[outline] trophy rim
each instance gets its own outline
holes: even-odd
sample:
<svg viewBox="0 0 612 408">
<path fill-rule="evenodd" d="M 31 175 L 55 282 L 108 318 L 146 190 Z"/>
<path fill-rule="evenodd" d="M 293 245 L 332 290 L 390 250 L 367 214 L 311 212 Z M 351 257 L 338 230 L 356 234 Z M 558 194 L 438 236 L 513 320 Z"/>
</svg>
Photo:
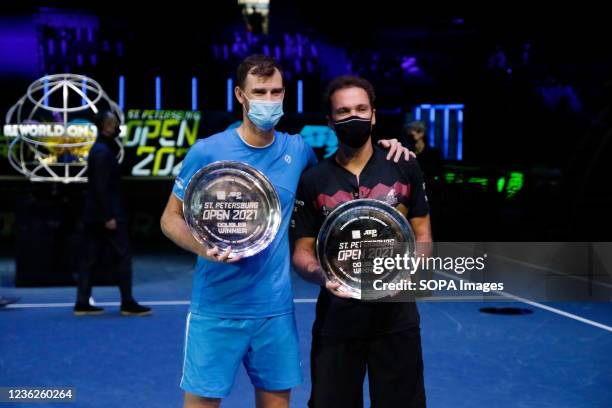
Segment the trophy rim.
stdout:
<svg viewBox="0 0 612 408">
<path fill-rule="evenodd" d="M 244 257 L 250 257 L 262 251 L 275 239 L 281 224 L 281 209 L 280 200 L 277 192 L 270 180 L 265 174 L 251 165 L 242 161 L 228 160 L 220 160 L 211 163 L 201 168 L 194 173 L 186 187 L 184 199 L 182 204 L 183 208 L 183 215 L 185 215 L 187 205 L 193 193 L 193 189 L 188 188 L 199 178 L 204 174 L 222 170 L 226 170 L 230 172 L 235 172 L 252 177 L 261 183 L 261 191 L 267 193 L 270 208 L 270 212 L 267 216 L 267 229 L 269 232 L 256 241 L 256 245 L 236 250 L 232 249 L 232 253 Z M 198 231 L 187 218 L 186 223 L 195 239 L 202 245 L 210 246 L 210 243 L 201 237 Z M 228 245 L 222 245 L 214 244 L 222 249 Z"/>
<path fill-rule="evenodd" d="M 323 248 L 327 242 L 332 223 L 338 218 L 340 214 L 352 207 L 368 207 L 377 211 L 384 209 L 390 209 L 389 213 L 394 220 L 398 222 L 403 231 L 408 231 L 407 238 L 412 242 L 416 243 L 416 238 L 407 218 L 397 209 L 384 201 L 370 198 L 361 198 L 350 200 L 339 205 L 330 212 L 325 219 L 318 233 L 315 245 L 317 259 L 327 278 L 336 277 L 327 267 L 328 262 L 323 259 Z M 351 286 L 342 284 L 353 299 L 366 300 L 362 296 L 362 291 Z M 386 296 L 368 297 L 367 300 L 375 300 Z M 409 228 L 402 228 L 405 226 Z"/>
</svg>

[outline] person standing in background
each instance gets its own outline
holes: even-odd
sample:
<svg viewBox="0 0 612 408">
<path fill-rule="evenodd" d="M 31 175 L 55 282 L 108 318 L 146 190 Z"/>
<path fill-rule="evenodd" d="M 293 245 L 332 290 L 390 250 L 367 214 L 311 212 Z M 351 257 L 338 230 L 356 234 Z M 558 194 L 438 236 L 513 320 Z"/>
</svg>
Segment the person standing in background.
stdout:
<svg viewBox="0 0 612 408">
<path fill-rule="evenodd" d="M 82 250 L 82 259 L 80 264 L 77 282 L 77 298 L 73 313 L 77 316 L 102 314 L 105 309 L 91 305 L 89 301 L 92 290 L 92 279 L 93 271 L 106 254 L 112 254 L 112 266 L 118 270 L 121 301 L 120 314 L 130 316 L 144 316 L 152 313 L 150 308 L 142 306 L 135 301 L 132 294 L 132 260 L 125 214 L 121 198 L 120 183 L 121 179 L 120 168 L 117 158 L 118 146 L 115 139 L 119 134 L 119 121 L 115 114 L 109 111 L 104 111 L 99 113 L 95 120 L 98 131 L 98 136 L 89 153 L 88 160 L 88 182 L 83 219 L 84 223 L 84 238 Z"/>
</svg>

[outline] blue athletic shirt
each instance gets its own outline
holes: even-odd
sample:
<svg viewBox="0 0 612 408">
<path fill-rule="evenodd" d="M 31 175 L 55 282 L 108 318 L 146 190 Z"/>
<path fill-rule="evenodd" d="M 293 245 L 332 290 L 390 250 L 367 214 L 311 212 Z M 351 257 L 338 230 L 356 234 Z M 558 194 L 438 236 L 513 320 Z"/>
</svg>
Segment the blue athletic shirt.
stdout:
<svg viewBox="0 0 612 408">
<path fill-rule="evenodd" d="M 264 147 L 255 147 L 244 142 L 235 129 L 229 129 L 197 142 L 190 148 L 182 164 L 181 170 L 174 183 L 173 192 L 182 202 L 185 190 L 192 176 L 204 166 L 219 160 L 230 160 L 244 162 L 254 167 L 266 175 L 275 188 L 281 203 L 282 217 L 279 230 L 274 239 L 266 249 L 253 256 L 242 259 L 235 263 L 221 263 L 198 257 L 193 278 L 191 312 L 223 318 L 258 318 L 285 314 L 293 311 L 293 297 L 290 276 L 290 254 L 288 229 L 291 218 L 298 181 L 303 170 L 315 164 L 317 159 L 311 148 L 300 135 L 291 135 L 275 131 L 273 143 Z"/>
</svg>

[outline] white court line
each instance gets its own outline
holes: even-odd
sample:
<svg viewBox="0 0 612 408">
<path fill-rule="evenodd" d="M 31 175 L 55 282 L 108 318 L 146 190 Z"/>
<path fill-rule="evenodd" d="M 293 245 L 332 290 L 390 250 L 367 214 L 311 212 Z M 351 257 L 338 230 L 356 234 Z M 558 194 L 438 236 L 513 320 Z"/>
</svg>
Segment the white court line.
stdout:
<svg viewBox="0 0 612 408">
<path fill-rule="evenodd" d="M 530 300 L 502 291 L 491 291 L 497 293 L 498 293 L 505 297 L 516 300 L 523 303 L 560 315 L 598 328 L 605 330 L 612 333 L 612 327 L 568 312 Z M 453 275 L 445 272 L 439 271 L 435 271 L 433 272 L 457 280 L 465 280 Z"/>
<path fill-rule="evenodd" d="M 599 328 L 612 333 L 612 327 L 606 325 L 595 321 L 536 302 L 506 292 L 494 291 L 501 294 L 501 297 L 515 300 L 568 318 Z M 40 303 L 20 304 L 18 303 L 5 306 L 8 308 L 49 308 L 74 307 L 74 303 Z M 140 303 L 144 305 L 189 305 L 190 301 L 179 300 L 174 301 L 145 301 Z M 485 297 L 477 296 L 459 297 L 435 297 L 425 301 L 444 300 L 484 300 Z M 293 303 L 316 303 L 317 299 L 311 298 L 296 298 Z M 119 306 L 121 302 L 96 302 L 95 305 L 100 306 Z M 434 272 L 457 280 L 462 280 L 455 276 L 439 271 Z"/>
<path fill-rule="evenodd" d="M 587 319 L 571 313 L 545 305 L 507 293 L 500 292 L 508 297 L 541 309 L 567 317 L 581 322 L 587 324 L 594 326 L 612 333 L 612 327 L 603 324 L 589 319 Z"/>
<path fill-rule="evenodd" d="M 506 297 L 502 296 L 436 296 L 434 297 L 425 298 L 421 301 L 437 301 L 460 300 L 473 300 L 477 301 L 490 300 L 499 300 L 506 299 Z M 73 307 L 75 303 L 18 303 L 5 306 L 8 308 L 50 308 Z M 173 300 L 171 301 L 143 301 L 138 303 L 145 305 L 159 306 L 170 305 L 189 305 L 191 301 L 183 300 Z M 314 298 L 296 298 L 293 303 L 316 303 L 318 299 Z M 121 302 L 95 302 L 94 306 L 120 306 Z"/>
<path fill-rule="evenodd" d="M 51 308 L 74 307 L 75 303 L 18 303 L 7 305 L 6 308 Z M 183 300 L 175 300 L 171 301 L 141 301 L 140 304 L 156 306 L 163 305 L 161 306 L 167 305 L 171 306 L 176 305 L 189 305 L 191 301 Z M 122 302 L 95 302 L 94 306 L 120 306 Z M 294 303 L 316 303 L 317 299 L 294 299 Z"/>
<path fill-rule="evenodd" d="M 22 304 L 16 303 L 18 304 L 11 304 L 6 306 L 5 308 L 9 309 L 10 308 L 49 308 L 70 307 L 74 307 L 75 303 L 40 303 Z"/>
<path fill-rule="evenodd" d="M 551 273 L 555 275 L 560 275 L 565 276 L 571 279 L 577 280 L 596 285 L 609 288 L 612 288 L 612 284 L 610 284 L 593 279 L 582 278 L 582 277 L 575 275 L 571 275 L 567 273 L 551 268 L 516 259 L 502 255 L 491 253 L 490 252 L 490 256 L 496 258 L 504 260 L 534 269 L 543 271 Z M 470 248 L 463 245 L 448 243 L 452 246 L 463 249 L 468 249 Z"/>
<path fill-rule="evenodd" d="M 6 308 L 49 308 L 70 307 L 74 307 L 75 303 L 35 303 L 25 304 L 17 303 L 15 304 L 7 305 Z M 173 301 L 144 301 L 138 303 L 145 305 L 189 305 L 190 301 L 177 300 Z M 122 302 L 95 302 L 94 305 L 97 306 L 120 306 Z"/>
</svg>

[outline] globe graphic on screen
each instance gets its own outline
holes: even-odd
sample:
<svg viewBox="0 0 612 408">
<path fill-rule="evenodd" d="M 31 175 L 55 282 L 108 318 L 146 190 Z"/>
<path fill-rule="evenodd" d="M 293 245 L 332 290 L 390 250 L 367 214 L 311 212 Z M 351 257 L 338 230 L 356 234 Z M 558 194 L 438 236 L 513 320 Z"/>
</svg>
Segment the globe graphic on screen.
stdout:
<svg viewBox="0 0 612 408">
<path fill-rule="evenodd" d="M 33 181 L 61 182 L 66 183 L 86 181 L 87 156 L 96 138 L 97 130 L 93 122 L 96 115 L 103 110 L 114 112 L 123 126 L 125 117 L 122 110 L 104 91 L 98 82 L 86 76 L 75 74 L 55 74 L 42 77 L 29 85 L 25 94 L 9 110 L 6 115 L 4 134 L 9 140 L 8 158 L 11 165 L 18 171 Z M 123 147 L 118 137 L 116 141 L 120 147 L 117 157 L 120 162 L 123 158 Z"/>
</svg>

